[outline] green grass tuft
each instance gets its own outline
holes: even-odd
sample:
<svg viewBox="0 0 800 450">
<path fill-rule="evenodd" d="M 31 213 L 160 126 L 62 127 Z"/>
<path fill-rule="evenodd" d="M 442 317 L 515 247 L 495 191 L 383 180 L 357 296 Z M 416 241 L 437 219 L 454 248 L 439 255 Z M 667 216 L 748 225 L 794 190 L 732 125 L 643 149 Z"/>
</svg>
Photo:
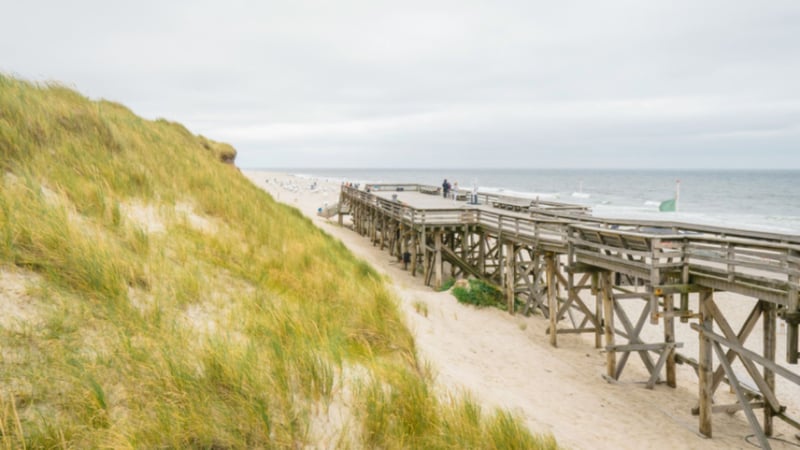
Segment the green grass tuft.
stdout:
<svg viewBox="0 0 800 450">
<path fill-rule="evenodd" d="M 469 287 L 455 287 L 452 292 L 459 302 L 473 305 L 481 307 L 490 306 L 501 308 L 505 308 L 505 299 L 501 290 L 490 284 L 478 279 L 469 279 Z"/>
</svg>

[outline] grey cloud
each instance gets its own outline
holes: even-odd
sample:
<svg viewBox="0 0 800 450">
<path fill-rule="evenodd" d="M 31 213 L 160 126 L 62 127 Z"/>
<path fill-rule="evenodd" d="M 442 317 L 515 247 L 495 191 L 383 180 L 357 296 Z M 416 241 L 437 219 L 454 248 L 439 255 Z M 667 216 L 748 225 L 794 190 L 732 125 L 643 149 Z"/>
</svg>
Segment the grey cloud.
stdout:
<svg viewBox="0 0 800 450">
<path fill-rule="evenodd" d="M 239 164 L 257 166 L 341 166 L 428 165 L 433 154 L 445 164 L 468 165 L 578 167 L 602 164 L 622 166 L 719 167 L 800 167 L 800 135 L 800 58 L 800 3 L 789 1 L 754 2 L 739 0 L 653 2 L 625 1 L 375 2 L 157 2 L 148 0 L 134 3 L 31 1 L 10 5 L 0 19 L 0 69 L 27 77 L 63 80 L 89 95 L 121 101 L 147 117 L 167 117 L 187 124 L 193 131 L 232 142 L 240 151 Z"/>
</svg>

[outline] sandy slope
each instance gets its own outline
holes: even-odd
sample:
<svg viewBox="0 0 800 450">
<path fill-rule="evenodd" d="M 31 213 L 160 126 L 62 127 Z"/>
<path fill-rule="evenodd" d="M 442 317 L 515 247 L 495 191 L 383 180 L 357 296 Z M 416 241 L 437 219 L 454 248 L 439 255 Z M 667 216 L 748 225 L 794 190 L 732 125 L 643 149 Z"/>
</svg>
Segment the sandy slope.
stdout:
<svg viewBox="0 0 800 450">
<path fill-rule="evenodd" d="M 433 366 L 439 388 L 450 390 L 468 390 L 486 406 L 499 406 L 518 412 L 534 432 L 553 432 L 560 444 L 572 448 L 670 448 L 755 448 L 744 440 L 751 432 L 743 414 L 714 414 L 714 439 L 707 439 L 697 434 L 697 419 L 688 412 L 697 402 L 697 379 L 691 368 L 679 366 L 677 390 L 659 384 L 654 390 L 645 390 L 646 373 L 640 361 L 633 355 L 618 384 L 609 384 L 600 377 L 605 372 L 605 355 L 593 346 L 593 338 L 568 335 L 559 336 L 559 348 L 551 347 L 545 334 L 547 322 L 540 316 L 513 316 L 495 309 L 477 309 L 459 304 L 451 294 L 435 292 L 423 284 L 421 277 L 412 277 L 388 253 L 372 246 L 369 240 L 338 224 L 316 216 L 317 207 L 337 202 L 339 186 L 336 181 L 304 179 L 283 173 L 244 171 L 248 177 L 278 200 L 298 208 L 327 232 L 340 239 L 357 255 L 389 275 L 415 337 L 421 356 Z M 716 294 L 721 307 L 732 308 L 736 325 L 745 317 L 751 304 L 724 294 Z M 678 340 L 687 343 L 682 353 L 695 356 L 697 336 L 684 325 L 679 327 Z M 779 389 L 779 399 L 789 403 L 789 411 L 797 412 L 797 385 L 787 391 Z M 776 420 L 777 436 L 799 443 L 792 429 Z M 734 403 L 725 386 L 718 389 L 717 402 Z M 417 312 L 414 305 L 421 302 L 428 306 L 427 316 Z M 773 448 L 795 448 L 779 441 L 772 441 Z M 756 350 L 761 343 L 754 340 L 750 345 Z M 314 192 L 309 189 L 315 180 L 318 186 Z"/>
</svg>

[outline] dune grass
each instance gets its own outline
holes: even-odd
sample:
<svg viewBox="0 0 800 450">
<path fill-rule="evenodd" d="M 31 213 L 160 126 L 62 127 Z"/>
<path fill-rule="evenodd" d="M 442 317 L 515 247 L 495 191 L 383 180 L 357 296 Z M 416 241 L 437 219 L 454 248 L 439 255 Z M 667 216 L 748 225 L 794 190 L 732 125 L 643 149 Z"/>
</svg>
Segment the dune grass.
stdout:
<svg viewBox="0 0 800 450">
<path fill-rule="evenodd" d="M 230 162 L 236 154 L 232 148 L 192 134 L 181 125 L 164 120 L 144 121 L 119 103 L 91 100 L 57 84 L 37 85 L 0 74 L 0 272 L 36 274 L 21 297 L 5 299 L 28 314 L 0 323 L 0 448 L 295 448 L 305 446 L 352 448 L 555 448 L 553 439 L 532 437 L 515 417 L 505 412 L 484 412 L 465 396 L 443 397 L 434 392 L 428 371 L 417 361 L 413 339 L 400 318 L 397 306 L 378 273 L 291 208 L 278 204 L 244 178 Z M 339 403 L 355 420 L 330 424 L 337 438 L 323 443 L 315 433 L 326 410 Z"/>
</svg>

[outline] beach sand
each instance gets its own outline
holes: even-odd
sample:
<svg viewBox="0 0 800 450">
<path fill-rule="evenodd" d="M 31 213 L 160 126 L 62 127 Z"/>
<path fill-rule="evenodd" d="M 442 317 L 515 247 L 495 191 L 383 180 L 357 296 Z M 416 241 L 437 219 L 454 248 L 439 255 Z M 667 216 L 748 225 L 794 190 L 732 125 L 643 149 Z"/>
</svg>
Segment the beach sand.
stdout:
<svg viewBox="0 0 800 450">
<path fill-rule="evenodd" d="M 339 227 L 336 216 L 329 220 L 316 215 L 317 208 L 338 202 L 340 181 L 321 178 L 306 178 L 284 173 L 257 171 L 242 171 L 252 182 L 270 193 L 275 199 L 298 209 L 326 232 L 339 239 L 356 255 L 388 275 L 416 342 L 420 357 L 432 365 L 438 389 L 444 392 L 468 391 L 486 407 L 502 407 L 517 413 L 533 432 L 552 433 L 563 447 L 578 449 L 645 449 L 703 448 L 715 449 L 754 448 L 750 428 L 742 411 L 732 415 L 721 413 L 713 415 L 713 440 L 698 434 L 698 418 L 689 412 L 697 403 L 697 376 L 687 365 L 678 365 L 678 387 L 674 389 L 660 383 L 651 391 L 643 387 L 648 375 L 637 355 L 632 354 L 620 380 L 615 383 L 605 382 L 605 352 L 595 348 L 593 335 L 559 335 L 558 348 L 550 347 L 546 333 L 548 321 L 541 316 L 512 315 L 494 308 L 479 309 L 459 304 L 449 292 L 437 292 L 424 285 L 421 276 L 412 277 L 396 259 L 347 227 L 350 217 L 345 217 L 345 227 Z M 753 300 L 717 292 L 715 298 L 737 330 L 753 305 Z M 798 386 L 785 383 L 779 378 L 778 397 L 792 415 L 798 415 Z M 686 324 L 676 323 L 677 341 L 686 343 L 680 353 L 696 358 L 697 334 Z M 796 430 L 775 419 L 775 436 L 797 444 Z M 724 384 L 718 390 L 715 400 L 720 404 L 735 403 L 735 397 Z M 647 324 L 643 336 L 663 341 L 662 331 Z M 747 346 L 760 352 L 760 328 L 758 324 Z M 777 355 L 780 362 L 785 354 L 783 336 L 779 334 Z M 796 448 L 790 444 L 773 439 L 772 448 Z M 417 312 L 419 303 L 427 305 L 427 315 Z M 745 373 L 738 364 L 736 373 Z M 755 410 L 760 421 L 763 412 Z"/>
</svg>

